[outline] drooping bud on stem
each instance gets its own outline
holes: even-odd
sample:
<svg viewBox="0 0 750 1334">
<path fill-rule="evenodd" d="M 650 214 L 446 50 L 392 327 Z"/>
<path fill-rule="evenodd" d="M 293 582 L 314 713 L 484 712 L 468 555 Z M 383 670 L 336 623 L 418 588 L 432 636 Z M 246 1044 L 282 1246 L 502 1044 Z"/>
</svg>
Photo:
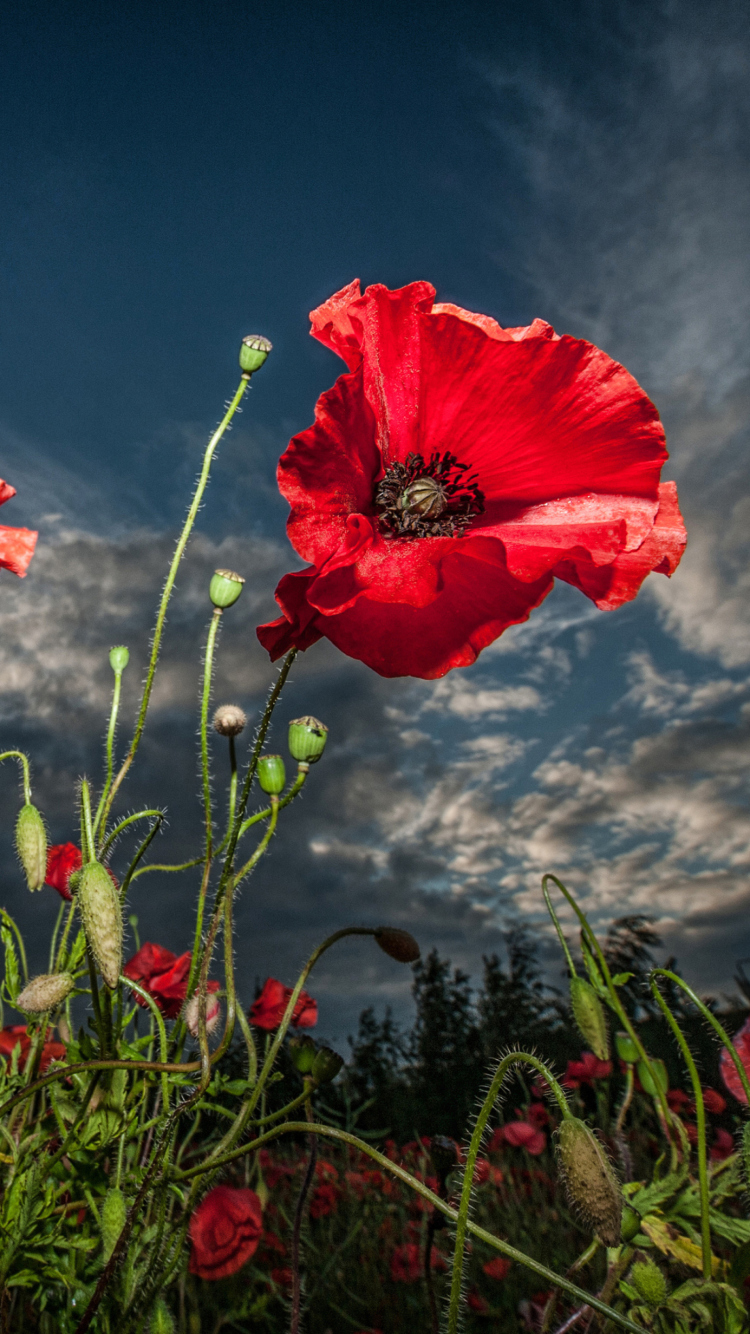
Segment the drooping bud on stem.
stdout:
<svg viewBox="0 0 750 1334">
<path fill-rule="evenodd" d="M 414 937 L 409 933 L 398 928 L 388 927 L 380 927 L 374 933 L 374 938 L 379 947 L 391 958 L 402 963 L 413 963 L 420 958 L 420 948 Z"/>
<path fill-rule="evenodd" d="M 330 1047 L 324 1046 L 317 1051 L 311 1071 L 312 1079 L 318 1084 L 326 1084 L 332 1082 L 339 1073 L 344 1064 L 343 1058 Z"/>
<path fill-rule="evenodd" d="M 45 827 L 40 813 L 34 805 L 27 802 L 20 810 L 17 821 L 15 834 L 17 852 L 25 874 L 29 890 L 33 891 L 42 889 L 45 881 L 47 858 L 47 841 Z"/>
<path fill-rule="evenodd" d="M 307 715 L 291 721 L 289 725 L 288 744 L 290 753 L 296 761 L 310 764 L 315 763 L 321 758 L 327 741 L 328 727 L 312 716 Z"/>
<path fill-rule="evenodd" d="M 129 662 L 129 651 L 127 647 L 123 646 L 116 646 L 111 649 L 109 655 L 109 660 L 111 668 L 116 675 L 122 675 Z"/>
<path fill-rule="evenodd" d="M 209 595 L 214 606 L 221 609 L 225 609 L 233 605 L 240 596 L 245 582 L 244 578 L 235 572 L 225 569 L 220 569 L 215 571 L 210 582 Z"/>
<path fill-rule="evenodd" d="M 572 1012 L 577 1026 L 582 1036 L 595 1056 L 602 1061 L 608 1061 L 610 1056 L 607 1025 L 604 1009 L 591 984 L 584 978 L 574 974 L 570 980 L 570 1000 Z"/>
<path fill-rule="evenodd" d="M 249 335 L 243 338 L 240 350 L 239 361 L 242 371 L 250 375 L 257 371 L 265 362 L 272 348 L 272 343 L 262 335 Z"/>
<path fill-rule="evenodd" d="M 296 1035 L 290 1039 L 288 1046 L 289 1056 L 296 1070 L 303 1075 L 309 1074 L 312 1070 L 317 1053 L 317 1048 L 313 1039 L 307 1035 Z"/>
<path fill-rule="evenodd" d="M 280 755 L 264 755 L 259 759 L 257 769 L 258 780 L 262 790 L 268 794 L 277 795 L 283 791 L 286 779 L 284 761 Z"/>
<path fill-rule="evenodd" d="M 622 1198 L 619 1184 L 604 1147 L 584 1122 L 577 1118 L 564 1118 L 558 1130 L 557 1143 L 558 1159 L 571 1204 L 575 1206 L 590 1227 L 607 1247 L 619 1245 L 621 1229 Z"/>
<path fill-rule="evenodd" d="M 213 725 L 216 732 L 221 735 L 228 737 L 238 736 L 244 729 L 247 723 L 247 717 L 245 713 L 238 705 L 222 705 L 214 712 Z"/>
<path fill-rule="evenodd" d="M 101 1211 L 101 1233 L 105 1261 L 109 1259 L 119 1238 L 126 1221 L 127 1213 L 127 1206 L 124 1194 L 118 1187 L 112 1187 L 106 1194 Z"/>
<path fill-rule="evenodd" d="M 30 980 L 17 999 L 18 1008 L 29 1013 L 39 1014 L 55 1009 L 66 999 L 74 985 L 74 979 L 68 972 L 54 974 L 40 975 Z"/>
<path fill-rule="evenodd" d="M 98 862 L 91 862 L 82 868 L 76 899 L 80 912 L 87 941 L 105 983 L 110 990 L 116 989 L 122 966 L 122 945 L 123 931 L 121 907 L 118 893 L 106 868 Z"/>
<path fill-rule="evenodd" d="M 197 991 L 187 1004 L 184 1014 L 186 1026 L 193 1037 L 197 1038 L 199 1034 L 199 995 Z M 206 1031 L 209 1036 L 217 1027 L 221 1018 L 221 1006 L 217 997 L 211 993 L 207 994 L 206 1014 Z"/>
</svg>

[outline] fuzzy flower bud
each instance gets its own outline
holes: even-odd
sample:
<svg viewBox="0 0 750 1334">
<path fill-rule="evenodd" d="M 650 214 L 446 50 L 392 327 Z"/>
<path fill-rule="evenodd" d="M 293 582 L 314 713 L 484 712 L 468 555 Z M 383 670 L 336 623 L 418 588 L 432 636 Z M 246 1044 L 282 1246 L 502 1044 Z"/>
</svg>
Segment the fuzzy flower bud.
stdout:
<svg viewBox="0 0 750 1334">
<path fill-rule="evenodd" d="M 221 735 L 228 737 L 238 736 L 244 729 L 247 723 L 247 717 L 244 711 L 237 705 L 222 705 L 214 712 L 213 725 L 216 732 Z"/>
<path fill-rule="evenodd" d="M 374 933 L 374 938 L 379 947 L 391 958 L 402 963 L 412 963 L 420 958 L 420 948 L 414 937 L 409 933 L 401 929 L 389 927 L 380 927 Z"/>
<path fill-rule="evenodd" d="M 632 1241 L 635 1236 L 640 1232 L 641 1226 L 641 1217 L 630 1205 L 625 1204 L 623 1211 L 621 1229 L 621 1240 L 625 1243 Z"/>
<path fill-rule="evenodd" d="M 630 1270 L 629 1281 L 649 1307 L 655 1309 L 666 1302 L 668 1295 L 667 1283 L 661 1270 L 650 1258 L 636 1261 Z"/>
<path fill-rule="evenodd" d="M 572 1012 L 578 1029 L 594 1055 L 601 1061 L 608 1061 L 610 1056 L 606 1018 L 600 1001 L 590 983 L 582 977 L 575 975 L 570 978 L 570 1000 Z"/>
<path fill-rule="evenodd" d="M 47 839 L 43 820 L 37 808 L 30 803 L 26 803 L 19 812 L 15 832 L 17 852 L 26 876 L 28 888 L 32 891 L 39 890 L 44 886 L 47 862 Z"/>
<path fill-rule="evenodd" d="M 308 764 L 317 762 L 322 756 L 327 741 L 328 727 L 315 718 L 308 715 L 291 721 L 289 725 L 288 744 L 290 753 L 295 760 Z"/>
<path fill-rule="evenodd" d="M 324 1046 L 317 1051 L 311 1070 L 312 1078 L 319 1084 L 329 1083 L 336 1078 L 344 1064 L 343 1058 L 330 1047 Z"/>
<path fill-rule="evenodd" d="M 127 1215 L 127 1206 L 124 1194 L 120 1189 L 113 1187 L 106 1194 L 101 1211 L 101 1228 L 102 1242 L 105 1260 L 109 1260 L 125 1224 Z"/>
<path fill-rule="evenodd" d="M 29 1013 L 38 1014 L 55 1009 L 66 999 L 74 985 L 74 979 L 68 972 L 55 974 L 39 975 L 31 980 L 20 994 L 17 1001 L 18 1008 Z"/>
<path fill-rule="evenodd" d="M 242 371 L 250 375 L 257 371 L 265 362 L 272 348 L 272 343 L 266 338 L 260 335 L 249 335 L 243 338 L 240 350 L 239 361 Z"/>
<path fill-rule="evenodd" d="M 215 607 L 225 609 L 234 604 L 240 596 L 245 581 L 243 577 L 235 572 L 225 569 L 220 569 L 215 571 L 210 582 L 209 595 Z"/>
<path fill-rule="evenodd" d="M 109 660 L 111 668 L 116 675 L 121 675 L 127 666 L 129 661 L 129 651 L 127 647 L 123 646 L 116 646 L 111 649 L 109 655 Z"/>
<path fill-rule="evenodd" d="M 196 993 L 187 1004 L 184 1015 L 186 1025 L 193 1038 L 198 1038 L 199 1030 L 199 995 L 196 989 Z M 206 1008 L 206 1031 L 209 1036 L 218 1026 L 221 1016 L 221 1005 L 216 995 L 208 994 Z"/>
<path fill-rule="evenodd" d="M 123 931 L 121 907 L 118 893 L 106 868 L 98 862 L 90 862 L 82 868 L 76 899 L 81 915 L 87 941 L 105 983 L 110 990 L 116 989 L 122 968 L 122 945 Z"/>
<path fill-rule="evenodd" d="M 289 1056 L 296 1070 L 303 1075 L 309 1074 L 312 1070 L 317 1053 L 316 1043 L 307 1035 L 299 1035 L 291 1038 L 288 1045 Z"/>
<path fill-rule="evenodd" d="M 257 770 L 259 784 L 264 792 L 268 794 L 279 795 L 283 790 L 286 779 L 284 761 L 280 755 L 264 755 L 259 759 Z"/>
<path fill-rule="evenodd" d="M 557 1142 L 558 1159 L 571 1204 L 576 1207 L 587 1224 L 606 1246 L 613 1247 L 619 1245 L 621 1229 L 622 1198 L 619 1184 L 604 1147 L 583 1121 L 572 1117 L 563 1119 L 558 1131 Z"/>
<path fill-rule="evenodd" d="M 174 1334 L 175 1328 L 174 1318 L 168 1306 L 163 1298 L 159 1298 L 152 1312 L 149 1327 L 149 1334 Z"/>
</svg>

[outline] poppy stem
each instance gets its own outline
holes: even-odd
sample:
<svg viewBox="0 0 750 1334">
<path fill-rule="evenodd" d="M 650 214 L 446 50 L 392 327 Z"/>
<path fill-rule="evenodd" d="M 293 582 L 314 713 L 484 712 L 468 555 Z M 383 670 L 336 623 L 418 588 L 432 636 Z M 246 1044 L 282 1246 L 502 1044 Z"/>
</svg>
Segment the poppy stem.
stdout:
<svg viewBox="0 0 750 1334">
<path fill-rule="evenodd" d="M 301 1306 L 300 1246 L 302 1221 L 306 1199 L 313 1179 L 317 1158 L 317 1140 L 315 1134 L 309 1136 L 310 1152 L 307 1167 L 300 1189 L 295 1209 L 291 1255 L 292 1285 L 292 1308 L 289 1334 L 299 1334 Z M 312 1122 L 312 1110 L 308 1102 L 306 1109 L 307 1120 Z M 306 1078 L 304 1083 L 309 1084 L 310 1080 Z"/>
<path fill-rule="evenodd" d="M 200 732 L 201 752 L 201 765 L 204 809 L 205 829 L 205 860 L 210 861 L 212 854 L 212 815 L 210 762 L 208 740 L 208 712 L 210 703 L 215 645 L 223 609 L 215 606 L 210 624 L 207 638 L 204 661 L 203 687 L 201 706 L 201 728 Z"/>
<path fill-rule="evenodd" d="M 106 761 L 107 767 L 105 784 L 101 794 L 93 824 L 94 833 L 96 834 L 102 815 L 109 790 L 112 784 L 113 770 L 114 742 L 117 718 L 119 710 L 122 676 L 122 667 L 115 671 L 115 676 L 106 745 Z"/>
<path fill-rule="evenodd" d="M 24 801 L 27 805 L 31 804 L 30 767 L 28 759 L 22 752 L 14 750 L 10 750 L 0 754 L 0 763 L 8 758 L 17 758 L 22 765 L 23 777 Z"/>
</svg>

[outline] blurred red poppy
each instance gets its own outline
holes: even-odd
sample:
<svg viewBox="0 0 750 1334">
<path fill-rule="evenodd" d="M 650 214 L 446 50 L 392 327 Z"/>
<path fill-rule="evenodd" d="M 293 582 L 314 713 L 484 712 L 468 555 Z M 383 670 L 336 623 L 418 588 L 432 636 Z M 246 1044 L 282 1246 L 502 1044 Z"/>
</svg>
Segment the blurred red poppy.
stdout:
<svg viewBox="0 0 750 1334">
<path fill-rule="evenodd" d="M 191 1242 L 190 1273 L 204 1279 L 213 1280 L 228 1277 L 235 1273 L 252 1257 L 258 1246 L 262 1229 L 262 1207 L 258 1195 L 251 1190 L 219 1185 L 210 1191 L 192 1215 L 189 1232 Z"/>
<path fill-rule="evenodd" d="M 497 1256 L 483 1265 L 483 1272 L 492 1278 L 499 1280 L 505 1279 L 511 1267 L 511 1261 L 501 1256 Z"/>
<path fill-rule="evenodd" d="M 392 1256 L 390 1270 L 392 1280 L 402 1282 L 415 1282 L 420 1279 L 424 1271 L 424 1257 L 419 1244 L 415 1242 L 408 1242 L 395 1248 Z M 431 1268 L 436 1269 L 443 1269 L 447 1267 L 445 1259 L 433 1245 L 430 1258 Z"/>
<path fill-rule="evenodd" d="M 338 1190 L 333 1184 L 325 1183 L 316 1188 L 311 1198 L 310 1207 L 310 1215 L 313 1219 L 317 1219 L 328 1216 L 336 1211 L 338 1202 Z"/>
<path fill-rule="evenodd" d="M 19 1069 L 24 1069 L 31 1047 L 31 1039 L 28 1034 L 26 1024 L 4 1027 L 0 1032 L 0 1056 L 9 1060 L 15 1047 L 20 1047 L 19 1058 Z M 63 1044 L 50 1040 L 50 1036 L 53 1031 L 50 1027 L 47 1031 L 48 1037 L 43 1046 L 40 1067 L 41 1072 L 45 1071 L 53 1060 L 61 1060 L 65 1057 L 66 1049 Z"/>
<path fill-rule="evenodd" d="M 466 1301 L 468 1306 L 475 1314 L 484 1315 L 488 1314 L 490 1309 L 487 1301 L 476 1290 L 472 1290 L 467 1294 Z"/>
<path fill-rule="evenodd" d="M 48 848 L 45 884 L 56 889 L 66 901 L 70 901 L 72 897 L 69 887 L 70 878 L 77 871 L 81 869 L 82 863 L 82 855 L 80 849 L 70 842 L 58 845 L 53 845 Z M 119 888 L 119 882 L 111 870 L 107 867 L 107 871 L 115 886 Z"/>
<path fill-rule="evenodd" d="M 141 984 L 151 995 L 166 1018 L 173 1019 L 179 1015 L 186 1000 L 191 958 L 191 952 L 187 951 L 178 957 L 171 951 L 151 942 L 146 942 L 122 969 L 124 975 Z M 208 1003 L 207 1020 L 218 1021 L 218 1002 Z M 219 982 L 208 982 L 208 991 L 211 995 L 220 989 Z M 137 993 L 133 993 L 136 1003 L 147 1009 L 147 1003 Z"/>
<path fill-rule="evenodd" d="M 612 1063 L 608 1061 L 601 1061 L 592 1052 L 583 1052 L 579 1061 L 572 1061 L 568 1062 L 565 1076 L 562 1081 L 564 1087 L 572 1089 L 577 1088 L 584 1083 L 590 1084 L 599 1079 L 608 1077 L 612 1072 Z"/>
<path fill-rule="evenodd" d="M 706 1111 L 713 1115 L 721 1115 L 726 1109 L 726 1100 L 716 1091 L 709 1087 L 702 1089 L 704 1104 Z"/>
<path fill-rule="evenodd" d="M 720 1060 L 720 1070 L 723 1081 L 730 1092 L 739 1101 L 746 1104 L 747 1098 L 732 1058 L 726 1049 L 722 1048 Z M 746 1073 L 750 1076 L 750 1018 L 748 1018 L 732 1040 L 734 1046 Z"/>
<path fill-rule="evenodd" d="M 0 525 L 0 568 L 5 568 L 22 578 L 26 574 L 35 549 L 38 533 L 24 528 L 11 528 Z M 15 488 L 0 479 L 0 506 L 16 495 Z"/>
<path fill-rule="evenodd" d="M 503 329 L 491 318 L 434 301 L 435 289 L 424 281 L 393 291 L 376 284 L 362 294 L 356 280 L 311 313 L 312 334 L 346 361 L 349 371 L 317 403 L 315 424 L 293 439 L 278 464 L 278 486 L 291 507 L 288 536 L 308 567 L 282 577 L 275 594 L 283 616 L 257 629 L 260 640 L 275 660 L 295 645 L 303 650 L 323 636 L 385 676 L 440 677 L 453 668 L 468 665 L 509 626 L 525 620 L 559 578 L 579 588 L 603 610 L 631 600 L 650 571 L 672 574 L 687 541 L 673 482 L 658 482 L 667 455 L 657 410 L 629 373 L 588 341 L 558 335 L 541 319 L 524 328 Z"/>
<path fill-rule="evenodd" d="M 533 1124 L 523 1121 L 513 1121 L 500 1128 L 504 1140 L 509 1144 L 515 1147 L 522 1147 L 535 1157 L 541 1154 L 546 1147 L 546 1138 L 543 1131 Z"/>
<path fill-rule="evenodd" d="M 693 1102 L 689 1095 L 680 1088 L 669 1089 L 666 1095 L 668 1105 L 671 1111 L 680 1114 L 683 1110 L 692 1108 Z"/>
<path fill-rule="evenodd" d="M 292 994 L 292 988 L 287 987 L 274 978 L 268 978 L 265 983 L 261 992 L 252 1005 L 249 1014 L 250 1021 L 256 1026 L 270 1031 L 278 1027 L 281 1023 L 289 1000 Z M 305 1028 L 314 1026 L 318 1021 L 317 1002 L 302 989 L 295 1006 L 291 1022 L 293 1026 Z"/>
<path fill-rule="evenodd" d="M 715 1132 L 714 1142 L 710 1150 L 710 1159 L 716 1161 L 723 1161 L 735 1151 L 736 1147 L 734 1140 L 730 1132 L 722 1128 L 717 1128 Z"/>
</svg>

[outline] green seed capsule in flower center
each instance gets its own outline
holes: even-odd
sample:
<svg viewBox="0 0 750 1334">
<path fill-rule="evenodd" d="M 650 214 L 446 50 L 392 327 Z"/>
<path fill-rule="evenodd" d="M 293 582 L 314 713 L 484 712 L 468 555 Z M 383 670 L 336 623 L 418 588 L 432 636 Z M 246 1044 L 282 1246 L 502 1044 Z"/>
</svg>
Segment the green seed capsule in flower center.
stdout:
<svg viewBox="0 0 750 1334">
<path fill-rule="evenodd" d="M 424 518 L 436 518 L 444 512 L 448 504 L 448 500 L 444 489 L 433 477 L 423 476 L 416 480 L 402 493 L 397 502 L 397 507 L 404 512 L 418 515 Z"/>
</svg>

